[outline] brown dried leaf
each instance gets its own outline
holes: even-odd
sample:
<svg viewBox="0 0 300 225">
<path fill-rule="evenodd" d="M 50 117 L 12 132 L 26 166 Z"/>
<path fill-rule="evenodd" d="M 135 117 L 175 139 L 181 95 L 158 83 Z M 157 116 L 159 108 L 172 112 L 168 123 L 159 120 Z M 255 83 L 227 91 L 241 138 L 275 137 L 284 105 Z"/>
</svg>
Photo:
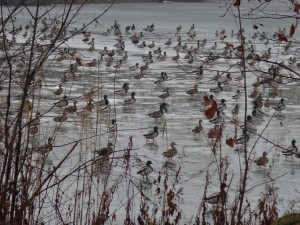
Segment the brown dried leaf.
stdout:
<svg viewBox="0 0 300 225">
<path fill-rule="evenodd" d="M 294 35 L 296 27 L 293 23 L 290 28 L 290 37 L 292 37 Z"/>
</svg>

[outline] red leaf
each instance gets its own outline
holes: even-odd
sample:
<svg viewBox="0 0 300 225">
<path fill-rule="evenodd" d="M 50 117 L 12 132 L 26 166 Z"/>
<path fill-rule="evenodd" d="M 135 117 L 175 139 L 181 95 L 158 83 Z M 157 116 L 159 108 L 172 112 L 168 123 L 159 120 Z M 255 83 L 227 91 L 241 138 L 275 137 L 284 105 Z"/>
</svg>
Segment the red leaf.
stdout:
<svg viewBox="0 0 300 225">
<path fill-rule="evenodd" d="M 226 139 L 226 144 L 231 147 L 234 147 L 234 139 L 230 137 L 231 138 Z"/>
<path fill-rule="evenodd" d="M 240 0 L 236 0 L 234 4 L 232 5 L 235 6 L 239 7 L 241 3 L 241 1 Z"/>
<path fill-rule="evenodd" d="M 298 12 L 300 9 L 300 4 L 298 3 L 294 3 L 294 11 L 298 13 Z"/>
<path fill-rule="evenodd" d="M 278 33 L 278 38 L 281 42 L 282 41 L 288 42 L 288 40 L 286 36 L 284 34 Z"/>
</svg>

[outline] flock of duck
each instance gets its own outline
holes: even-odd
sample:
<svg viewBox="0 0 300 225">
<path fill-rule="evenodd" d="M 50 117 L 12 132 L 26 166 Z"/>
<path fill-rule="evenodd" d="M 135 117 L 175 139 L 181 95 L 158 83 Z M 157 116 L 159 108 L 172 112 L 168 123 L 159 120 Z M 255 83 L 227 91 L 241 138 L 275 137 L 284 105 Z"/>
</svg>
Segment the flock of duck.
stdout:
<svg viewBox="0 0 300 225">
<path fill-rule="evenodd" d="M 285 99 L 280 97 L 280 88 L 286 84 L 297 80 L 288 70 L 296 70 L 299 65 L 296 58 L 291 52 L 294 42 L 281 40 L 282 35 L 288 36 L 285 30 L 279 30 L 273 34 L 257 30 L 251 37 L 247 37 L 244 47 L 240 43 L 241 34 L 245 34 L 244 30 L 237 32 L 217 31 L 211 39 L 198 37 L 195 23 L 187 28 L 180 25 L 174 28 L 174 32 L 167 35 L 158 33 L 153 23 L 139 30 L 135 24 L 122 27 L 116 20 L 106 32 L 98 33 L 91 31 L 86 27 L 63 32 L 58 40 L 62 40 L 71 34 L 75 36 L 68 42 L 82 38 L 82 42 L 77 47 L 61 47 L 54 58 L 58 65 L 67 65 L 67 68 L 62 75 L 57 89 L 53 91 L 54 96 L 61 98 L 52 106 L 61 110 L 53 119 L 56 123 L 63 123 L 68 120 L 69 116 L 76 113 L 86 118 L 96 110 L 104 114 L 110 112 L 113 105 L 110 96 L 116 96 L 121 106 L 134 108 L 137 101 L 143 101 L 138 92 L 130 90 L 144 82 L 158 90 L 164 90 L 157 94 L 157 109 L 144 115 L 155 119 L 152 130 L 142 135 L 146 142 L 154 142 L 160 131 L 159 127 L 164 121 L 164 116 L 172 110 L 169 99 L 176 99 L 177 94 L 181 100 L 187 102 L 191 105 L 186 110 L 197 104 L 199 116 L 198 123 L 190 128 L 190 132 L 194 137 L 203 135 L 213 140 L 219 139 L 227 124 L 234 125 L 237 129 L 235 136 L 226 140 L 226 144 L 232 147 L 236 145 L 241 150 L 249 140 L 251 136 L 255 136 L 255 130 L 262 122 L 267 112 L 273 111 L 277 114 L 284 114 L 286 110 Z M 76 104 L 81 100 L 75 97 L 68 96 L 64 88 L 82 71 L 96 71 L 100 68 L 103 73 L 116 75 L 117 80 L 116 84 L 120 84 L 120 88 L 109 89 L 112 84 L 104 85 L 107 94 L 96 101 L 99 90 L 94 87 L 84 93 L 81 112 Z M 60 22 L 56 21 L 49 23 L 45 17 L 41 22 L 41 27 L 44 31 L 44 35 L 40 37 L 36 52 L 43 51 L 43 43 L 52 38 L 57 33 Z M 245 101 L 245 91 L 242 87 L 245 77 L 250 78 L 247 82 L 253 81 L 253 77 L 257 77 L 252 84 L 248 83 L 247 90 L 253 90 L 247 97 L 251 110 L 244 124 L 240 110 Z M 20 34 L 22 40 L 26 40 L 30 29 L 34 26 L 30 23 L 22 34 L 22 27 L 14 29 L 11 33 L 12 39 L 7 41 L 12 45 L 17 43 Z M 110 115 L 110 123 L 107 131 L 117 137 L 119 123 L 122 118 L 122 113 L 117 120 L 116 115 Z M 287 148 L 283 147 L 282 154 L 286 157 L 293 157 L 300 158 L 300 153 L 295 145 L 296 141 L 292 140 L 292 146 Z M 107 142 L 107 146 L 95 151 L 99 156 L 108 158 L 114 151 L 112 140 Z M 170 149 L 162 153 L 163 157 L 171 160 L 178 154 L 176 141 L 172 140 Z M 282 51 L 280 55 L 285 56 L 286 61 L 271 63 L 274 52 L 271 46 L 275 46 Z M 31 127 L 29 132 L 33 135 L 37 133 L 41 114 L 36 111 L 36 117 L 31 120 Z M 176 89 L 169 87 L 175 84 L 179 85 L 185 78 L 192 87 L 181 92 L 176 94 Z M 253 161 L 258 167 L 265 166 L 269 162 L 266 150 L 261 156 Z M 149 159 L 145 166 L 136 173 L 147 177 L 153 170 Z M 49 138 L 46 145 L 39 147 L 38 151 L 45 152 L 51 151 L 53 143 L 53 138 Z M 116 39 L 111 49 L 100 45 L 103 38 Z M 21 63 L 17 66 L 17 70 L 25 66 L 26 54 L 20 54 Z M 167 65 L 172 67 L 171 71 L 159 71 L 160 64 Z M 35 78 L 35 84 L 43 85 L 43 76 Z M 206 133 L 202 123 L 211 124 L 211 128 Z M 2 97 L 5 93 L 5 81 L 1 81 Z M 242 71 L 244 66 L 241 59 L 245 55 L 246 75 Z M 256 42 L 262 43 L 260 49 L 256 49 Z M 6 104 L 2 103 L 0 108 L 5 109 Z M 220 64 L 226 69 L 220 71 Z M 170 74 L 176 69 L 177 75 Z M 118 79 L 118 74 L 122 74 L 122 78 Z M 28 96 L 29 105 L 32 96 Z M 132 55 L 129 49 L 134 49 Z M 95 26 L 101 24 L 96 21 Z M 125 74 L 128 79 L 124 79 Z"/>
</svg>

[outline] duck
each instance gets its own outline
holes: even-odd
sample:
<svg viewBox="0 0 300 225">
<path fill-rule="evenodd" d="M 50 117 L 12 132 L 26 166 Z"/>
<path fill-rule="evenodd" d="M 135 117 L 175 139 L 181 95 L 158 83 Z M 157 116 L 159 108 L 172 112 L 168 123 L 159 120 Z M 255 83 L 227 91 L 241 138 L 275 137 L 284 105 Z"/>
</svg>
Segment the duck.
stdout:
<svg viewBox="0 0 300 225">
<path fill-rule="evenodd" d="M 65 95 L 64 95 L 62 100 L 59 101 L 55 103 L 54 104 L 55 107 L 60 107 L 58 108 L 66 107 L 68 104 L 67 96 Z"/>
<path fill-rule="evenodd" d="M 52 119 L 56 122 L 60 122 L 59 123 L 65 122 L 68 118 L 67 113 L 66 114 L 65 110 L 63 110 L 63 114 L 55 117 Z"/>
<path fill-rule="evenodd" d="M 249 114 L 246 118 L 246 123 L 240 127 L 244 129 L 246 128 L 249 129 L 253 128 L 255 124 L 254 124 L 252 120 L 252 116 L 250 115 Z"/>
<path fill-rule="evenodd" d="M 282 152 L 283 155 L 287 158 L 288 156 L 292 156 L 297 154 L 298 150 L 297 146 L 295 145 L 296 141 L 294 140 L 293 139 L 291 143 L 292 145 L 283 151 Z"/>
<path fill-rule="evenodd" d="M 59 88 L 54 91 L 54 95 L 59 95 L 63 93 L 63 89 L 62 86 L 64 85 L 60 84 L 59 83 Z"/>
<path fill-rule="evenodd" d="M 108 109 L 109 105 L 109 100 L 107 99 L 105 99 L 104 104 L 101 108 L 102 111 L 104 111 Z"/>
<path fill-rule="evenodd" d="M 197 84 L 193 86 L 193 88 L 187 91 L 186 90 L 186 94 L 190 95 L 191 97 L 195 95 L 196 94 L 198 94 L 198 85 Z"/>
<path fill-rule="evenodd" d="M 75 99 L 73 102 L 73 106 L 69 106 L 65 108 L 65 110 L 67 113 L 71 113 L 71 114 L 76 112 L 77 110 L 77 105 L 76 107 L 77 102 Z"/>
<path fill-rule="evenodd" d="M 131 94 L 131 98 L 129 99 L 125 99 L 124 102 L 125 105 L 130 105 L 135 103 L 136 101 L 135 96 L 135 92 L 132 92 Z"/>
<path fill-rule="evenodd" d="M 280 113 L 282 113 L 280 112 L 286 108 L 286 107 L 284 103 L 284 99 L 282 98 L 278 104 L 274 107 L 273 108 Z"/>
<path fill-rule="evenodd" d="M 217 109 L 221 112 L 223 112 L 226 108 L 225 99 L 222 99 L 220 104 L 218 105 Z"/>
<path fill-rule="evenodd" d="M 115 91 L 115 94 L 119 95 L 123 95 L 127 94 L 127 93 L 129 89 L 129 83 L 125 82 L 124 82 L 121 88 L 121 89 Z"/>
<path fill-rule="evenodd" d="M 166 60 L 167 56 L 167 53 L 165 52 L 164 51 L 163 55 L 158 55 L 156 58 L 161 61 L 162 61 Z"/>
<path fill-rule="evenodd" d="M 173 56 L 172 59 L 174 61 L 178 61 L 180 58 L 180 56 L 177 49 L 176 51 L 176 56 Z"/>
<path fill-rule="evenodd" d="M 228 84 L 232 79 L 231 74 L 229 73 L 227 73 L 226 76 L 225 80 L 224 78 L 222 82 L 221 80 L 221 83 L 226 84 Z"/>
<path fill-rule="evenodd" d="M 248 142 L 250 138 L 247 132 L 246 133 L 246 129 L 243 129 L 242 135 L 241 136 L 236 138 L 235 141 L 236 144 L 245 144 L 245 141 Z"/>
<path fill-rule="evenodd" d="M 123 56 L 122 57 L 123 62 L 126 62 L 128 58 L 128 53 L 129 52 L 125 51 Z"/>
<path fill-rule="evenodd" d="M 231 98 L 236 100 L 240 98 L 241 96 L 240 90 L 238 89 L 235 95 L 231 96 L 233 97 Z"/>
<path fill-rule="evenodd" d="M 86 63 L 86 66 L 91 68 L 92 67 L 96 67 L 97 65 L 97 61 L 98 60 L 94 59 L 90 62 Z"/>
<path fill-rule="evenodd" d="M 39 130 L 39 126 L 38 125 L 34 125 L 30 127 L 29 132 L 32 136 L 33 135 L 37 134 L 37 133 Z M 3 136 L 1 131 L 0 134 L 1 140 L 4 136 L 4 134 Z"/>
<path fill-rule="evenodd" d="M 106 147 L 101 148 L 100 150 L 96 150 L 95 153 L 97 153 L 100 157 L 104 157 L 104 158 L 108 159 L 109 155 L 111 155 L 113 152 L 113 144 L 110 142 L 108 142 Z"/>
<path fill-rule="evenodd" d="M 129 69 L 132 73 L 133 72 L 137 70 L 139 65 L 139 63 L 136 63 L 134 66 L 130 66 Z"/>
<path fill-rule="evenodd" d="M 217 93 L 221 93 L 219 92 L 223 91 L 223 89 L 221 85 L 223 83 L 219 82 L 218 81 L 218 86 L 214 88 L 212 88 L 211 87 L 210 92 Z"/>
<path fill-rule="evenodd" d="M 177 152 L 178 152 L 176 147 L 174 146 L 177 145 L 174 141 L 172 142 L 171 143 L 171 149 L 169 149 L 162 154 L 163 156 L 169 159 L 172 159 L 176 154 L 177 156 Z"/>
<path fill-rule="evenodd" d="M 170 89 L 166 88 L 164 89 L 164 93 L 160 94 L 158 97 L 165 101 L 165 99 L 169 97 L 170 95 L 169 90 Z"/>
<path fill-rule="evenodd" d="M 164 109 L 166 113 L 167 112 L 166 103 L 161 103 L 160 105 L 160 109 L 151 113 L 148 114 L 148 116 L 156 119 L 162 117 L 164 113 Z"/>
<path fill-rule="evenodd" d="M 142 175 L 142 176 L 146 176 L 146 177 L 151 173 L 153 172 L 153 169 L 151 165 L 152 163 L 151 161 L 147 161 L 146 165 L 136 173 Z"/>
<path fill-rule="evenodd" d="M 168 76 L 166 72 L 161 72 L 161 76 L 159 77 L 158 78 L 155 82 L 154 80 L 154 83 L 159 85 L 160 84 L 164 82 L 168 79 Z"/>
<path fill-rule="evenodd" d="M 226 203 L 227 195 L 226 191 L 225 190 L 226 186 L 227 187 L 226 183 L 221 183 L 220 190 L 220 192 L 215 193 L 209 196 L 204 198 L 204 202 L 205 201 L 210 204 L 222 204 L 222 205 Z"/>
<path fill-rule="evenodd" d="M 147 46 L 144 40 L 140 45 L 136 46 L 139 48 L 145 48 Z"/>
<path fill-rule="evenodd" d="M 266 166 L 269 161 L 268 157 L 267 156 L 267 152 L 265 151 L 264 150 L 263 154 L 264 155 L 254 160 L 254 162 L 258 167 L 259 165 L 259 169 L 261 166 L 267 167 Z"/>
<path fill-rule="evenodd" d="M 239 112 L 239 104 L 236 104 L 232 110 L 231 112 L 233 116 L 238 116 Z"/>
<path fill-rule="evenodd" d="M 217 110 L 217 114 L 215 118 L 214 116 L 214 118 L 209 120 L 210 123 L 217 124 L 221 123 L 223 119 L 220 114 L 220 112 L 221 111 Z"/>
<path fill-rule="evenodd" d="M 208 96 L 206 95 L 203 96 L 203 102 L 202 100 L 201 105 L 206 107 L 211 105 L 211 103 L 214 97 L 213 95 Z"/>
<path fill-rule="evenodd" d="M 153 143 L 154 141 L 154 139 L 159 135 L 158 128 L 156 125 L 153 129 L 154 130 L 149 131 L 148 133 L 143 135 L 146 139 L 146 141 L 147 141 L 151 139 L 152 139 Z"/>
<path fill-rule="evenodd" d="M 147 45 L 147 47 L 151 49 L 155 47 L 155 41 L 153 40 L 151 44 Z"/>
<path fill-rule="evenodd" d="M 113 134 L 117 132 L 117 124 L 115 119 L 112 119 L 110 124 L 109 125 L 109 132 L 113 133 Z"/>
<path fill-rule="evenodd" d="M 105 101 L 106 101 L 108 97 L 109 96 L 105 95 L 103 96 L 103 100 L 97 101 L 95 103 L 97 107 L 100 107 L 101 105 L 101 107 L 105 105 L 106 104 Z"/>
<path fill-rule="evenodd" d="M 49 137 L 47 143 L 47 144 L 41 146 L 36 149 L 37 152 L 40 153 L 45 154 L 50 152 L 53 148 L 53 143 L 52 145 L 53 139 L 52 137 Z"/>
<path fill-rule="evenodd" d="M 171 38 L 169 38 L 168 41 L 167 40 L 164 44 L 167 46 L 170 46 L 172 43 Z"/>
<path fill-rule="evenodd" d="M 199 119 L 199 125 L 195 126 L 192 130 L 193 134 L 194 132 L 194 138 L 196 134 L 199 134 L 200 137 L 201 133 L 202 131 L 203 133 L 203 128 L 201 123 L 203 122 L 202 119 Z"/>
<path fill-rule="evenodd" d="M 90 97 L 88 100 L 87 104 L 84 106 L 84 110 L 91 111 L 92 111 L 92 110 L 94 107 L 94 102 L 93 104 L 94 100 Z"/>
</svg>

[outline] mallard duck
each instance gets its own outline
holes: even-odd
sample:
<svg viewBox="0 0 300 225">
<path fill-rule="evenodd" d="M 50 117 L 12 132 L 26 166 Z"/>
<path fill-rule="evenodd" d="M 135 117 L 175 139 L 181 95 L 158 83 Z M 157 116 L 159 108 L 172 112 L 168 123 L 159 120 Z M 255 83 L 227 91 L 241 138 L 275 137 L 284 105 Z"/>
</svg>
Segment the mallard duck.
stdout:
<svg viewBox="0 0 300 225">
<path fill-rule="evenodd" d="M 119 95 L 123 95 L 127 94 L 127 93 L 129 89 L 129 83 L 125 82 L 124 82 L 121 89 L 115 91 L 115 93 Z"/>
<path fill-rule="evenodd" d="M 131 98 L 129 99 L 124 100 L 124 104 L 127 105 L 134 104 L 136 101 L 135 96 L 135 92 L 132 92 L 131 94 Z"/>
<path fill-rule="evenodd" d="M 91 111 L 94 107 L 94 100 L 91 98 L 89 98 L 87 103 L 84 107 L 84 111 L 85 110 Z"/>
<path fill-rule="evenodd" d="M 147 176 L 151 173 L 153 172 L 153 168 L 151 166 L 152 162 L 151 161 L 147 161 L 146 165 L 136 173 L 139 174 L 143 176 Z"/>
<path fill-rule="evenodd" d="M 39 130 L 39 126 L 38 125 L 34 125 L 30 127 L 29 132 L 32 136 L 33 135 L 37 134 L 38 130 Z M 0 133 L 0 137 L 2 137 L 2 134 L 1 136 L 2 133 Z"/>
<path fill-rule="evenodd" d="M 236 100 L 240 98 L 241 96 L 240 90 L 237 90 L 236 94 L 231 97 Z"/>
<path fill-rule="evenodd" d="M 263 154 L 264 155 L 260 157 L 255 160 L 254 159 L 254 163 L 258 166 L 259 166 L 259 168 L 262 166 L 266 167 L 266 165 L 269 161 L 268 157 L 267 156 L 267 152 L 264 151 Z"/>
<path fill-rule="evenodd" d="M 223 119 L 220 114 L 221 113 L 218 109 L 217 112 L 216 118 L 215 116 L 214 118 L 209 120 L 209 122 L 215 124 L 220 124 L 218 123 L 222 122 Z"/>
<path fill-rule="evenodd" d="M 229 83 L 232 79 L 231 74 L 229 73 L 227 73 L 226 77 L 220 82 L 224 84 L 229 84 Z"/>
<path fill-rule="evenodd" d="M 107 99 L 105 99 L 104 104 L 101 108 L 102 111 L 104 111 L 108 109 L 109 105 L 109 100 Z"/>
<path fill-rule="evenodd" d="M 95 102 L 96 106 L 101 107 L 105 105 L 105 101 L 106 101 L 108 97 L 109 96 L 105 95 L 103 96 L 103 100 L 97 101 Z"/>
<path fill-rule="evenodd" d="M 75 99 L 73 102 L 73 106 L 69 106 L 65 108 L 65 111 L 68 113 L 75 113 L 77 110 L 77 105 L 76 107 L 77 102 Z"/>
<path fill-rule="evenodd" d="M 295 145 L 296 141 L 294 140 L 292 140 L 291 144 L 293 145 L 289 147 L 283 151 L 282 152 L 282 153 L 285 157 L 292 156 L 297 154 L 298 150 L 297 146 Z"/>
<path fill-rule="evenodd" d="M 233 116 L 237 116 L 239 113 L 239 104 L 236 104 L 234 108 L 233 108 L 231 112 Z"/>
<path fill-rule="evenodd" d="M 240 127 L 244 129 L 245 128 L 249 129 L 254 127 L 255 124 L 254 124 L 252 120 L 252 116 L 250 115 L 248 115 L 246 119 L 246 124 L 245 124 Z"/>
<path fill-rule="evenodd" d="M 203 96 L 203 100 L 201 104 L 201 105 L 207 107 L 205 106 L 210 106 L 211 105 L 211 101 L 212 101 L 214 97 L 215 96 L 211 95 L 209 97 L 206 95 Z"/>
<path fill-rule="evenodd" d="M 266 114 L 256 105 L 254 105 L 253 109 L 256 110 L 256 116 L 260 118 L 261 118 Z"/>
<path fill-rule="evenodd" d="M 158 78 L 154 83 L 159 85 L 160 84 L 167 80 L 168 78 L 167 73 L 165 72 L 161 72 L 161 76 L 159 77 Z"/>
<path fill-rule="evenodd" d="M 195 126 L 192 130 L 193 134 L 194 132 L 194 138 L 196 134 L 199 134 L 200 137 L 201 133 L 202 131 L 203 133 L 203 128 L 201 123 L 203 122 L 200 118 L 199 121 L 199 125 Z"/>
<path fill-rule="evenodd" d="M 166 150 L 168 151 L 163 152 L 163 156 L 169 159 L 172 159 L 176 154 L 177 156 L 177 150 L 175 146 L 176 145 L 178 145 L 174 142 L 171 142 L 171 149 Z"/>
<path fill-rule="evenodd" d="M 225 99 L 222 99 L 220 104 L 218 105 L 217 109 L 221 112 L 223 112 L 226 108 Z"/>
<path fill-rule="evenodd" d="M 156 125 L 153 130 L 148 132 L 149 133 L 142 135 L 146 138 L 147 142 L 149 139 L 152 139 L 153 142 L 155 138 L 159 135 L 158 128 Z"/>
<path fill-rule="evenodd" d="M 59 88 L 54 91 L 54 95 L 59 95 L 63 93 L 63 89 L 62 86 L 64 85 L 60 84 L 59 83 Z"/>
<path fill-rule="evenodd" d="M 212 204 L 225 204 L 226 202 L 227 196 L 227 192 L 226 194 L 225 188 L 227 187 L 226 183 L 222 183 L 220 187 L 220 192 L 215 193 L 209 196 L 210 197 L 205 197 L 204 199 L 207 203 Z"/>
<path fill-rule="evenodd" d="M 155 41 L 153 40 L 151 44 L 147 45 L 147 47 L 152 49 L 153 48 L 155 47 Z"/>
<path fill-rule="evenodd" d="M 174 61 L 178 61 L 180 58 L 180 56 L 177 49 L 176 51 L 176 56 L 173 56 L 172 59 Z"/>
<path fill-rule="evenodd" d="M 161 55 L 157 56 L 157 59 L 161 61 L 163 61 L 167 59 L 167 54 L 165 51 L 163 55 Z"/>
<path fill-rule="evenodd" d="M 101 148 L 100 150 L 96 150 L 95 152 L 101 157 L 103 157 L 107 159 L 108 159 L 109 155 L 111 155 L 113 152 L 113 144 L 110 142 L 108 142 L 106 147 Z"/>
<path fill-rule="evenodd" d="M 53 146 L 52 141 L 53 143 L 53 139 L 54 138 L 50 137 L 49 136 L 47 144 L 44 145 L 37 148 L 36 151 L 39 153 L 45 154 L 50 152 L 52 150 Z"/>
<path fill-rule="evenodd" d="M 150 52 L 147 54 L 143 54 L 142 56 L 143 60 L 147 60 L 152 59 L 152 51 L 148 51 Z"/>
<path fill-rule="evenodd" d="M 162 117 L 164 113 L 164 109 L 166 113 L 167 112 L 166 103 L 161 103 L 160 105 L 160 109 L 151 113 L 148 114 L 148 116 L 156 119 Z"/>
<path fill-rule="evenodd" d="M 170 96 L 169 90 L 167 87 L 165 90 L 164 88 L 164 93 L 159 95 L 158 97 L 164 100 Z"/>
<path fill-rule="evenodd" d="M 286 107 L 284 103 L 284 99 L 282 98 L 278 104 L 274 107 L 273 108 L 280 113 L 282 113 L 280 112 L 286 108 Z"/>
<path fill-rule="evenodd" d="M 248 142 L 250 137 L 249 136 L 245 129 L 243 129 L 243 132 L 241 136 L 236 138 L 235 141 L 236 144 L 245 144 L 245 141 Z"/>
<path fill-rule="evenodd" d="M 112 133 L 116 133 L 117 131 L 117 124 L 115 119 L 112 119 L 110 124 L 109 127 L 109 131 Z"/>
<path fill-rule="evenodd" d="M 169 38 L 168 41 L 165 42 L 166 47 L 167 46 L 170 46 L 172 43 L 171 38 Z"/>
<path fill-rule="evenodd" d="M 219 92 L 223 91 L 223 89 L 221 85 L 221 82 L 218 82 L 218 86 L 216 88 L 212 88 L 211 87 L 210 92 L 217 93 L 221 93 Z"/>
<path fill-rule="evenodd" d="M 56 122 L 60 122 L 61 123 L 67 120 L 68 119 L 67 112 L 66 114 L 65 110 L 63 110 L 63 114 L 55 117 L 54 118 L 53 120 Z"/>
<path fill-rule="evenodd" d="M 187 91 L 186 90 L 186 94 L 187 94 L 191 96 L 192 96 L 198 93 L 198 85 L 196 84 L 197 85 L 193 85 L 195 86 L 191 89 Z"/>
<path fill-rule="evenodd" d="M 133 72 L 138 69 L 139 63 L 137 63 L 133 66 L 130 66 L 129 69 L 132 73 Z"/>
<path fill-rule="evenodd" d="M 61 108 L 67 106 L 68 104 L 67 96 L 65 95 L 64 95 L 62 100 L 59 101 L 53 104 L 55 105 L 53 106 Z"/>
</svg>

